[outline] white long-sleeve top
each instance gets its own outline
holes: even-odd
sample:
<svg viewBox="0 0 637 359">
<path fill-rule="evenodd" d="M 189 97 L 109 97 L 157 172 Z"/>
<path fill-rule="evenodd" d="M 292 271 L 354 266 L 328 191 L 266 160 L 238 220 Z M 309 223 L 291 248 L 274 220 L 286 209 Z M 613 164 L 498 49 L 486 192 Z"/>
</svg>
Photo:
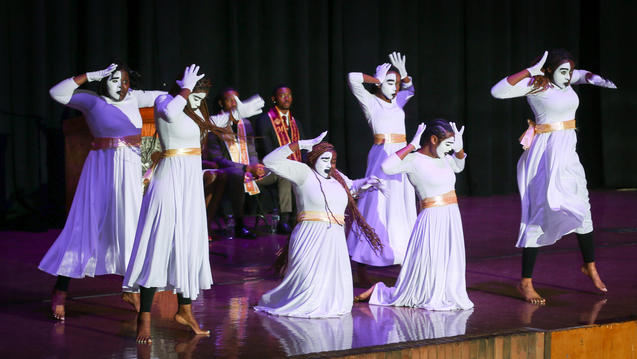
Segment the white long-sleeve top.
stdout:
<svg viewBox="0 0 637 359">
<path fill-rule="evenodd" d="M 506 77 L 494 85 L 491 91 L 492 96 L 499 99 L 504 99 L 525 96 L 535 116 L 535 122 L 538 124 L 546 124 L 567 121 L 575 119 L 575 114 L 579 104 L 579 98 L 570 85 L 562 89 L 556 86 L 551 84 L 547 90 L 533 94 L 529 94 L 533 89 L 533 79 L 524 79 L 514 85 L 509 84 Z M 585 83 L 585 76 L 588 71 L 582 70 L 574 70 L 571 79 L 571 84 L 580 84 Z"/>
<path fill-rule="evenodd" d="M 78 90 L 79 85 L 71 78 L 59 82 L 48 91 L 54 100 L 82 112 L 92 135 L 96 137 L 122 137 L 139 134 L 142 127 L 142 119 L 138 108 L 153 106 L 156 98 L 166 92 L 158 91 L 129 90 L 125 98 L 120 101 L 116 101 L 106 96 L 99 96 L 95 92 L 86 90 Z"/>
<path fill-rule="evenodd" d="M 198 148 L 201 146 L 200 139 L 200 131 L 199 126 L 183 111 L 188 101 L 180 95 L 174 96 L 167 94 L 158 97 L 155 102 L 155 121 L 161 145 L 163 150 L 185 148 Z M 210 116 L 209 120 L 217 126 L 222 127 L 227 126 L 229 119 L 229 113 L 223 113 L 218 115 Z M 200 112 L 197 111 L 198 116 L 202 116 Z"/>
<path fill-rule="evenodd" d="M 418 196 L 421 200 L 430 197 L 441 195 L 455 189 L 455 184 L 456 180 L 455 173 L 459 173 L 464 169 L 466 156 L 460 159 L 453 155 L 445 155 L 444 158 L 434 158 L 419 152 L 412 152 L 402 160 L 394 153 L 385 160 L 382 165 L 382 169 L 386 174 L 391 175 L 401 173 L 406 173 L 410 182 L 416 189 Z"/>
<path fill-rule="evenodd" d="M 405 134 L 405 115 L 403 108 L 415 92 L 412 82 L 402 83 L 402 90 L 398 92 L 395 98 L 389 103 L 368 92 L 363 85 L 363 74 L 359 72 L 351 72 L 348 76 L 348 80 L 350 88 L 353 94 L 357 99 L 374 134 Z"/>
<path fill-rule="evenodd" d="M 287 144 L 276 149 L 263 158 L 263 162 L 266 167 L 276 174 L 288 180 L 294 184 L 297 203 L 297 208 L 301 211 L 317 211 L 326 212 L 325 200 L 327 200 L 327 204 L 334 215 L 344 215 L 348 200 L 345 190 L 337 180 L 332 177 L 328 179 L 321 176 L 304 163 L 287 159 L 292 152 Z M 341 173 L 341 175 L 350 190 L 354 192 L 358 189 L 364 180 L 351 181 L 348 177 Z M 321 188 L 325 194 L 324 198 Z"/>
</svg>

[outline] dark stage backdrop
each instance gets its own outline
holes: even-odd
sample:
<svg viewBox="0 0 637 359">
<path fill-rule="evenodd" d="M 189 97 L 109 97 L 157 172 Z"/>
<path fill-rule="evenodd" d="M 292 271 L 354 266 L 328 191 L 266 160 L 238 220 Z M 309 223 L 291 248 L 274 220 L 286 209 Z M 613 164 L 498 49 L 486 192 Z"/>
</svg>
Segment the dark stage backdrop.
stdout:
<svg viewBox="0 0 637 359">
<path fill-rule="evenodd" d="M 226 86 L 235 86 L 244 98 L 257 92 L 269 102 L 271 87 L 278 83 L 288 83 L 294 92 L 293 112 L 311 137 L 329 129 L 328 139 L 339 149 L 339 167 L 352 177 L 363 176 L 372 134 L 346 84 L 346 74 L 352 70 L 373 74 L 378 63 L 388 62 L 387 54 L 395 49 L 407 55 L 407 69 L 414 78 L 417 94 L 406 107 L 407 137 L 412 136 L 418 123 L 440 117 L 466 125 L 465 146 L 469 155 L 466 169 L 458 178 L 457 191 L 463 195 L 490 195 L 516 192 L 515 166 L 522 149 L 516 141 L 531 113 L 524 99 L 496 100 L 490 97 L 489 88 L 503 77 L 526 67 L 547 48 L 562 47 L 571 51 L 578 60 L 577 66 L 613 79 L 620 90 L 609 90 L 586 86 L 579 86 L 580 104 L 578 112 L 579 141 L 578 150 L 591 187 L 637 187 L 635 52 L 635 2 L 621 0 L 595 1 L 348 1 L 342 0 L 318 1 L 3 1 L 0 9 L 1 31 L 0 146 L 4 154 L 0 159 L 0 186 L 5 214 L 13 218 L 22 211 L 39 210 L 46 220 L 57 222 L 64 217 L 63 137 L 60 129 L 64 107 L 51 101 L 47 90 L 60 80 L 79 73 L 105 68 L 113 55 L 122 58 L 144 75 L 139 86 L 145 89 L 166 89 L 187 64 L 198 63 L 214 83 L 213 93 Z"/>
</svg>

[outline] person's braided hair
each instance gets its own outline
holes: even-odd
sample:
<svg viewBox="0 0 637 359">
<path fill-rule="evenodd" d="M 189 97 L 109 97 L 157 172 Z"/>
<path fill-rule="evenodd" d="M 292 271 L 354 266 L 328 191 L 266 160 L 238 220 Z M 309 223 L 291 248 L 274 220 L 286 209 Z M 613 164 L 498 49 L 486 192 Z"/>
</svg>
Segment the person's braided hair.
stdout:
<svg viewBox="0 0 637 359">
<path fill-rule="evenodd" d="M 330 176 L 334 177 L 339 182 L 346 192 L 348 199 L 348 204 L 345 213 L 345 224 L 346 228 L 350 228 L 354 222 L 363 233 L 373 250 L 376 252 L 382 251 L 382 242 L 374 230 L 366 221 L 358 209 L 355 201 L 350 191 L 348 186 L 338 170 L 334 166 L 330 171 Z M 321 142 L 313 147 L 311 151 L 307 154 L 306 163 L 313 169 L 319 157 L 324 153 L 328 151 L 332 152 L 333 156 L 336 157 L 336 152 L 333 145 L 327 142 Z M 334 218 L 334 215 L 327 204 L 327 200 L 321 184 L 321 191 L 325 199 L 326 212 Z M 316 177 L 318 175 L 313 171 Z"/>
</svg>

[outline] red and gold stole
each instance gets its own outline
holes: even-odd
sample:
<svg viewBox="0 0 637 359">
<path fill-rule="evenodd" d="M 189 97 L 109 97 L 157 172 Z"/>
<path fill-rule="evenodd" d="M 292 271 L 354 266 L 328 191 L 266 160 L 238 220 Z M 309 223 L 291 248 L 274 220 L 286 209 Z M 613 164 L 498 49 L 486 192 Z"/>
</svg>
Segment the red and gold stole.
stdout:
<svg viewBox="0 0 637 359">
<path fill-rule="evenodd" d="M 300 137 L 298 128 L 293 116 L 288 112 L 289 117 L 290 129 L 291 136 L 288 136 L 287 125 L 282 119 L 279 112 L 275 106 L 267 113 L 270 119 L 273 127 L 277 136 L 278 141 L 280 146 L 299 141 L 299 137 Z M 287 158 L 292 159 L 300 162 L 302 159 L 300 151 L 298 149 Z"/>
<path fill-rule="evenodd" d="M 244 122 L 240 119 L 237 123 L 237 137 L 235 138 L 234 134 L 229 134 L 222 136 L 231 157 L 232 161 L 245 165 L 249 165 L 249 158 L 246 132 Z M 259 194 L 260 192 L 259 188 L 255 181 L 246 173 L 244 177 L 244 191 L 251 195 Z"/>
</svg>

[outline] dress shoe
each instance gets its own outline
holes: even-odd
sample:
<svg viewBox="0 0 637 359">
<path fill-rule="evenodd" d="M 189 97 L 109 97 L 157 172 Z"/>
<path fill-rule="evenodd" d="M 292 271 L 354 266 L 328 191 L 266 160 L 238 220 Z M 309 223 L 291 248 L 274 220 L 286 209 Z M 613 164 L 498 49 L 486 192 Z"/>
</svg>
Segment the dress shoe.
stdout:
<svg viewBox="0 0 637 359">
<path fill-rule="evenodd" d="M 235 230 L 235 237 L 249 239 L 254 239 L 256 238 L 256 234 L 246 227 L 242 226 L 240 227 L 236 227 Z"/>
<path fill-rule="evenodd" d="M 277 233 L 280 234 L 290 234 L 292 231 L 292 227 L 286 222 L 282 222 L 282 221 L 278 223 L 277 228 Z"/>
</svg>

